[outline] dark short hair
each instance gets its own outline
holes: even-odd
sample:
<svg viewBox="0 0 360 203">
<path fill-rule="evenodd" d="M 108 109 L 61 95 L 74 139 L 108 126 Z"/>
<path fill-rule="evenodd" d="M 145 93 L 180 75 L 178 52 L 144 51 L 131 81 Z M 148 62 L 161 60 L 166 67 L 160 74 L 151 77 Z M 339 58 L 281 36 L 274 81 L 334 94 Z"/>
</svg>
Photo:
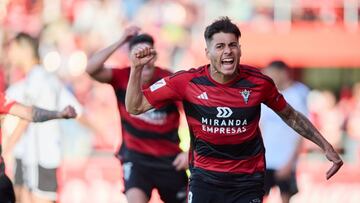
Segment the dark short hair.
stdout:
<svg viewBox="0 0 360 203">
<path fill-rule="evenodd" d="M 226 16 L 224 17 L 222 17 L 215 21 L 213 23 L 206 27 L 204 34 L 204 37 L 206 41 L 207 42 L 211 40 L 214 34 L 222 32 L 225 33 L 230 33 L 234 34 L 237 38 L 241 37 L 241 33 L 239 29 L 236 24 L 232 23 L 230 19 Z"/>
<path fill-rule="evenodd" d="M 15 41 L 20 44 L 24 42 L 31 46 L 32 51 L 33 49 L 34 56 L 38 59 L 40 58 L 39 51 L 39 42 L 37 38 L 35 38 L 28 34 L 23 32 L 20 32 L 15 36 L 14 41 Z"/>
<path fill-rule="evenodd" d="M 137 45 L 135 44 L 143 43 L 147 43 L 151 45 L 152 46 L 154 45 L 154 41 L 153 37 L 148 34 L 141 34 L 139 35 L 138 35 L 132 38 L 129 42 L 129 49 L 131 50 L 133 46 Z"/>
<path fill-rule="evenodd" d="M 288 70 L 289 68 L 289 67 L 284 61 L 280 60 L 273 60 L 275 61 L 271 61 L 267 66 L 267 68 L 272 68 L 280 70 Z"/>
</svg>

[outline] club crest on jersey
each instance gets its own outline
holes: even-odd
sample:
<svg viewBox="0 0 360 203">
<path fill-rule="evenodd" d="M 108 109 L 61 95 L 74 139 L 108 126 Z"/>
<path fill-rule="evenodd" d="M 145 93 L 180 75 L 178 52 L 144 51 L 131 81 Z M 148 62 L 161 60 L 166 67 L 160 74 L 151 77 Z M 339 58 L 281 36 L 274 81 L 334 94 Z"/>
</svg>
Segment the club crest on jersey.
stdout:
<svg viewBox="0 0 360 203">
<path fill-rule="evenodd" d="M 166 83 L 164 79 L 162 79 L 158 81 L 152 85 L 150 87 L 151 92 L 153 92 L 158 89 L 166 85 Z"/>
<path fill-rule="evenodd" d="M 250 93 L 251 95 L 251 90 L 250 90 L 244 89 L 246 90 L 243 90 L 239 93 L 241 94 L 243 98 L 245 103 L 247 104 L 249 99 Z"/>
</svg>

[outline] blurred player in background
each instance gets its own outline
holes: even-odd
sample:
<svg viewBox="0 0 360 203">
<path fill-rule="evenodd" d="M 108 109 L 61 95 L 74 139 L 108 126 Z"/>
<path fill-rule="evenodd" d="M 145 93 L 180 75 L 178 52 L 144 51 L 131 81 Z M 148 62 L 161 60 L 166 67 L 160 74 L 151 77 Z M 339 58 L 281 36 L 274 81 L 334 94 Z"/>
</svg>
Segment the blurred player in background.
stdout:
<svg viewBox="0 0 360 203">
<path fill-rule="evenodd" d="M 21 187 L 24 195 L 21 200 L 36 203 L 55 202 L 57 199 L 57 189 L 58 185 L 56 173 L 58 167 L 60 166 L 62 154 L 61 144 L 61 136 L 63 133 L 63 127 L 60 121 L 53 121 L 41 124 L 33 124 L 21 119 L 16 127 L 13 134 L 10 139 L 9 144 L 6 148 L 6 152 L 10 151 L 18 140 L 23 150 L 22 156 L 15 159 L 15 175 L 14 182 L 19 191 Z M 59 79 L 58 77 L 51 73 L 46 71 L 40 62 L 38 39 L 33 37 L 26 33 L 19 33 L 10 41 L 8 54 L 10 66 L 19 68 L 25 73 L 25 77 L 21 82 L 21 88 L 17 88 L 14 99 L 27 105 L 33 105 L 49 109 L 61 109 L 68 104 L 73 105 L 79 115 L 78 119 L 86 123 L 81 106 L 74 96 Z"/>
<path fill-rule="evenodd" d="M 117 49 L 128 43 L 131 52 L 136 45 L 147 45 L 153 48 L 154 40 L 150 35 L 144 34 L 137 35 L 139 29 L 136 27 L 129 27 L 124 32 L 123 36 L 120 40 L 90 57 L 86 71 L 92 77 L 97 81 L 110 84 L 113 87 L 117 97 L 118 107 L 121 118 L 122 134 L 123 141 L 118 154 L 123 166 L 126 196 L 129 203 L 145 203 L 149 201 L 153 188 L 157 189 L 162 200 L 167 203 L 183 203 L 186 199 L 187 174 L 185 170 L 188 165 L 188 154 L 179 148 L 179 138 L 178 134 L 179 120 L 179 110 L 177 104 L 171 103 L 158 110 L 152 110 L 137 116 L 131 115 L 125 110 L 125 99 L 126 89 L 130 72 L 130 67 L 118 68 L 105 68 L 104 63 Z M 145 66 L 139 79 L 142 87 L 146 88 L 156 81 L 163 77 L 170 75 L 170 72 L 159 67 L 155 66 L 156 56 Z"/>
<path fill-rule="evenodd" d="M 19 117 L 28 121 L 37 122 L 42 122 L 53 119 L 68 118 L 76 118 L 76 113 L 73 107 L 68 106 L 64 108 L 61 112 L 55 111 L 50 111 L 46 110 L 33 106 L 34 107 L 25 106 L 21 104 L 14 101 L 11 101 L 5 98 L 4 94 L 0 92 L 0 114 L 10 114 Z M 10 179 L 6 176 L 5 171 L 5 166 L 1 155 L 2 151 L 1 146 L 1 131 L 0 133 L 0 202 L 9 203 L 15 203 L 15 196 L 13 187 Z"/>
<path fill-rule="evenodd" d="M 296 164 L 300 151 L 302 140 L 300 136 L 292 129 L 288 126 L 272 111 L 264 105 L 262 104 L 260 125 L 266 151 L 265 155 L 266 159 L 265 192 L 267 196 L 273 186 L 278 186 L 281 193 L 281 198 L 283 203 L 288 203 L 291 197 L 298 192 L 298 189 L 296 179 Z M 309 88 L 302 83 L 293 80 L 290 74 L 288 65 L 282 61 L 272 61 L 264 70 L 265 75 L 267 75 L 272 78 L 276 86 L 289 104 L 304 115 L 308 115 L 307 104 L 307 97 L 309 93 Z"/>
</svg>

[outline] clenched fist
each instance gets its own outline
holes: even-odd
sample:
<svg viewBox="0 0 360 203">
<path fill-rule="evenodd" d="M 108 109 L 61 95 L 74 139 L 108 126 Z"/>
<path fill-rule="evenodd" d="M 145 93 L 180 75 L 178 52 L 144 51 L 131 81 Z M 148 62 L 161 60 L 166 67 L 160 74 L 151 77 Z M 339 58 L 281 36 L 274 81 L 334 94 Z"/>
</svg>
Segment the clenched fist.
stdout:
<svg viewBox="0 0 360 203">
<path fill-rule="evenodd" d="M 132 67 L 139 68 L 141 68 L 155 58 L 156 54 L 156 52 L 154 48 L 147 44 L 137 44 L 139 45 L 135 45 L 131 51 L 130 56 Z"/>
<path fill-rule="evenodd" d="M 74 118 L 78 115 L 77 114 L 75 110 L 72 106 L 69 106 L 65 107 L 60 113 L 59 111 L 60 115 L 60 119 L 61 118 L 67 119 Z"/>
</svg>

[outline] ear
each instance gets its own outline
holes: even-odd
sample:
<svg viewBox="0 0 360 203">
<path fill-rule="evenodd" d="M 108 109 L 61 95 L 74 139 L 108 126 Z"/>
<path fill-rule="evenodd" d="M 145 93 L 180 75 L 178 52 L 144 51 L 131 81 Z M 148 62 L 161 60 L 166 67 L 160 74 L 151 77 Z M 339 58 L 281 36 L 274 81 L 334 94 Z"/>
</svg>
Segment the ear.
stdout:
<svg viewBox="0 0 360 203">
<path fill-rule="evenodd" d="M 155 63 L 158 58 L 158 54 L 156 54 L 151 61 L 154 63 Z"/>
<path fill-rule="evenodd" d="M 240 44 L 239 47 L 239 49 L 240 59 L 242 55 L 242 50 Z"/>
<path fill-rule="evenodd" d="M 207 59 L 210 59 L 210 54 L 208 48 L 206 46 L 205 51 L 205 52 Z"/>
</svg>

